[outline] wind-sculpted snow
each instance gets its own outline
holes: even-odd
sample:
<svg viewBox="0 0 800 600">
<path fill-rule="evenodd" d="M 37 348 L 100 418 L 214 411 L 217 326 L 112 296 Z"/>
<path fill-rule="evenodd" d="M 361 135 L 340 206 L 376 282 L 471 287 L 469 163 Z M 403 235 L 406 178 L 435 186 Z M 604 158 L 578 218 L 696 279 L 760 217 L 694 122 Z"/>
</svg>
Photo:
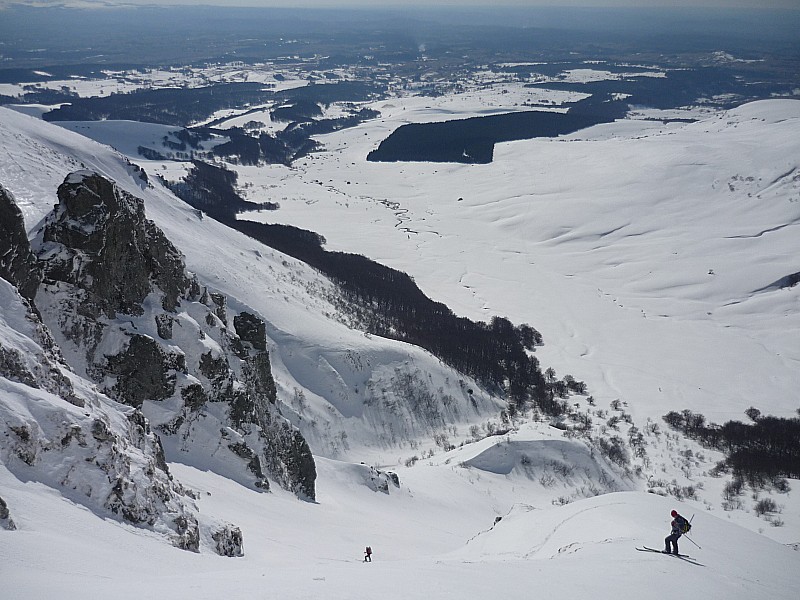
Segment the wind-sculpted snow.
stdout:
<svg viewBox="0 0 800 600">
<path fill-rule="evenodd" d="M 545 439 L 539 440 L 500 442 L 491 446 L 473 458 L 463 461 L 463 466 L 501 475 L 509 475 L 522 476 L 536 481 L 545 488 L 550 488 L 557 484 L 568 489 L 584 489 L 586 494 L 590 495 L 629 488 L 631 481 L 624 481 L 614 469 L 596 456 L 594 449 L 582 442 L 573 440 Z"/>
</svg>

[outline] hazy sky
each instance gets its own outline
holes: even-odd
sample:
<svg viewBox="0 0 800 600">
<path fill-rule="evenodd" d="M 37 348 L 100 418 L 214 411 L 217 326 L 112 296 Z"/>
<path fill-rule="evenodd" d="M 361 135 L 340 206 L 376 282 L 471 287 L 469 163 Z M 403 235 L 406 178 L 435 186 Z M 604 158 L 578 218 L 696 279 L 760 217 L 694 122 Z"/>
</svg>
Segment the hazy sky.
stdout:
<svg viewBox="0 0 800 600">
<path fill-rule="evenodd" d="M 440 6 L 457 5 L 490 8 L 494 6 L 504 5 L 520 7 L 553 6 L 572 7 L 584 6 L 597 7 L 696 7 L 761 8 L 786 8 L 800 10 L 800 0 L 499 0 L 494 2 L 486 0 L 0 0 L 0 8 L 15 4 L 25 4 L 43 6 L 74 6 L 167 5 L 196 5 L 201 4 L 223 6 L 278 7 L 324 7 L 328 8 L 345 7 L 365 7 Z"/>
</svg>

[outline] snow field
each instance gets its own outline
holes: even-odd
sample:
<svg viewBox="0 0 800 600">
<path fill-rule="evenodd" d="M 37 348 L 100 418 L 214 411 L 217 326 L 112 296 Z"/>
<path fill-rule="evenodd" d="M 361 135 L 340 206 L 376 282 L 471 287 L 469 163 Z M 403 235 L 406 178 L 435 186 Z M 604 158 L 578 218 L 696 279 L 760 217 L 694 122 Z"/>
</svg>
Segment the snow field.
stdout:
<svg viewBox="0 0 800 600">
<path fill-rule="evenodd" d="M 176 551 L 151 534 L 95 516 L 37 483 L 20 481 L 0 467 L 0 487 L 20 531 L 0 531 L 0 570 L 13 597 L 106 598 L 110 582 L 120 597 L 138 598 L 156 589 L 174 597 L 210 598 L 222 595 L 354 598 L 376 589 L 388 598 L 509 596 L 663 597 L 665 590 L 686 589 L 710 598 L 790 598 L 798 587 L 796 554 L 766 538 L 798 542 L 797 491 L 777 497 L 786 526 L 774 529 L 748 511 L 720 511 L 721 480 L 706 475 L 718 456 L 710 451 L 686 476 L 678 452 L 700 447 L 667 433 L 662 414 L 688 407 L 717 422 L 739 417 L 751 404 L 766 413 L 792 415 L 798 382 L 798 288 L 770 290 L 769 284 L 797 269 L 798 101 L 765 101 L 692 124 L 621 126 L 580 132 L 580 139 L 536 140 L 500 145 L 492 165 L 371 164 L 365 154 L 402 120 L 370 123 L 321 138 L 330 152 L 313 156 L 293 168 L 240 169 L 241 177 L 254 185 L 248 200 L 281 202 L 275 220 L 318 231 L 328 239 L 328 248 L 360 253 L 410 273 L 428 294 L 473 319 L 499 314 L 534 326 L 544 334 L 545 346 L 536 350 L 542 364 L 585 381 L 598 406 L 572 398 L 600 424 L 596 411 L 619 399 L 641 429 L 648 419 L 663 426 L 661 436 L 648 436 L 653 477 L 705 485 L 697 501 L 682 503 L 653 494 L 619 493 L 552 506 L 573 488 L 558 479 L 548 487 L 540 482 L 548 465 L 522 459 L 547 456 L 538 450 L 564 438 L 545 423 L 529 424 L 507 438 L 488 438 L 405 466 L 407 458 L 431 448 L 430 432 L 420 428 L 412 446 L 385 445 L 360 421 L 365 380 L 406 364 L 453 388 L 458 377 L 419 350 L 362 336 L 328 318 L 327 282 L 308 268 L 199 216 L 159 187 L 143 190 L 119 157 L 94 142 L 0 108 L 0 180 L 16 195 L 32 233 L 55 200 L 55 188 L 72 169 L 96 168 L 146 200 L 147 214 L 187 256 L 187 265 L 208 284 L 265 316 L 279 397 L 292 420 L 319 418 L 324 432 L 308 438 L 318 458 L 318 504 L 305 504 L 279 490 L 261 495 L 207 472 L 173 462 L 175 477 L 201 492 L 200 511 L 243 526 L 246 557 L 233 560 Z M 704 550 L 680 543 L 706 567 L 633 551 L 635 544 L 660 548 L 672 508 L 696 517 L 695 537 Z M 369 488 L 369 469 L 361 461 L 399 474 L 401 486 L 387 495 Z M 490 404 L 458 426 L 461 438 L 496 410 Z M 309 416 L 292 402 L 295 388 L 307 394 Z M 376 552 L 374 565 L 360 565 L 362 548 L 369 543 Z M 578 462 L 588 450 L 575 441 L 568 462 Z M 621 479 L 620 489 L 644 489 L 643 480 Z M 350 447 L 329 445 L 341 431 Z"/>
<path fill-rule="evenodd" d="M 68 600 L 105 597 L 110 585 L 120 598 L 138 598 L 155 590 L 167 597 L 215 598 L 222 594 L 291 598 L 326 597 L 347 599 L 362 597 L 365 589 L 380 589 L 384 598 L 428 597 L 461 598 L 497 592 L 511 598 L 529 598 L 532 591 L 561 599 L 589 593 L 598 598 L 638 597 L 656 598 L 675 585 L 707 598 L 792 598 L 798 584 L 796 552 L 690 506 L 649 494 L 627 492 L 608 494 L 558 507 L 517 505 L 493 526 L 492 486 L 466 482 L 454 471 L 416 467 L 401 476 L 401 490 L 387 495 L 370 491 L 361 484 L 357 466 L 323 460 L 318 463 L 324 493 L 317 504 L 300 503 L 283 492 L 261 495 L 212 474 L 173 464 L 174 475 L 201 493 L 198 503 L 202 512 L 223 512 L 243 526 L 246 556 L 237 560 L 189 553 L 168 547 L 152 535 L 98 517 L 59 498 L 58 494 L 37 484 L 19 482 L 2 469 L 4 496 L 12 506 L 29 506 L 18 520 L 18 532 L 0 532 L 1 537 L 15 536 L 13 545 L 0 545 L 9 599 L 57 595 Z M 645 544 L 658 549 L 668 531 L 669 511 L 675 508 L 693 518 L 694 538 L 702 547 L 701 551 L 682 538 L 680 548 L 705 566 L 698 566 L 671 557 L 636 552 L 634 547 Z M 370 544 L 375 552 L 373 564 L 362 564 L 363 547 Z M 46 563 L 33 557 L 52 556 Z M 23 517 L 30 510 L 36 521 Z"/>
</svg>

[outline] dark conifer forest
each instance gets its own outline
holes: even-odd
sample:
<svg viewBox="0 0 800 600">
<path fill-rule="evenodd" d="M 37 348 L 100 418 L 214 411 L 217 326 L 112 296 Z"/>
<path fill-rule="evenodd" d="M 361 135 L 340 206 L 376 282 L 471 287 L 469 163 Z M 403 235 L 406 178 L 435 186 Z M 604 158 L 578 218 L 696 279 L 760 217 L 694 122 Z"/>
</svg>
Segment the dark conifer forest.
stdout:
<svg viewBox="0 0 800 600">
<path fill-rule="evenodd" d="M 367 160 L 378 162 L 411 161 L 474 163 L 483 164 L 492 162 L 495 143 L 545 137 L 553 137 L 574 132 L 590 126 L 624 117 L 628 107 L 627 103 L 611 100 L 605 93 L 574 103 L 566 113 L 537 110 L 517 112 L 428 123 L 414 123 L 403 125 L 396 130 L 368 155 Z"/>
<path fill-rule="evenodd" d="M 171 186 L 177 195 L 196 208 L 274 249 L 305 262 L 323 273 L 338 285 L 340 293 L 337 303 L 340 310 L 368 333 L 417 345 L 428 350 L 446 363 L 491 388 L 505 392 L 514 411 L 523 409 L 533 401 L 546 414 L 561 414 L 566 408 L 555 389 L 545 380 L 533 351 L 543 341 L 540 333 L 527 324 L 515 326 L 505 318 L 495 317 L 488 323 L 472 321 L 456 315 L 445 305 L 427 297 L 409 275 L 375 262 L 361 255 L 341 252 L 329 252 L 323 248 L 325 241 L 319 234 L 287 225 L 272 225 L 236 219 L 237 212 L 259 208 L 276 208 L 275 205 L 254 205 L 243 200 L 235 191 L 236 173 L 195 160 L 193 169 L 183 182 Z"/>
</svg>

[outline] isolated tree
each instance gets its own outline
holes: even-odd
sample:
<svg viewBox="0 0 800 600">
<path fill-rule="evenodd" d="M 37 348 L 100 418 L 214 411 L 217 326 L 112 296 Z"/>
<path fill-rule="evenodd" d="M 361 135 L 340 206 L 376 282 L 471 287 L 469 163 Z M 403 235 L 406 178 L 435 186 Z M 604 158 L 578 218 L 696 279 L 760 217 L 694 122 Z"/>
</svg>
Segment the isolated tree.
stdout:
<svg viewBox="0 0 800 600">
<path fill-rule="evenodd" d="M 751 420 L 755 422 L 759 419 L 761 415 L 761 411 L 758 409 L 753 407 L 749 407 L 745 412 L 745 413 Z"/>
</svg>

